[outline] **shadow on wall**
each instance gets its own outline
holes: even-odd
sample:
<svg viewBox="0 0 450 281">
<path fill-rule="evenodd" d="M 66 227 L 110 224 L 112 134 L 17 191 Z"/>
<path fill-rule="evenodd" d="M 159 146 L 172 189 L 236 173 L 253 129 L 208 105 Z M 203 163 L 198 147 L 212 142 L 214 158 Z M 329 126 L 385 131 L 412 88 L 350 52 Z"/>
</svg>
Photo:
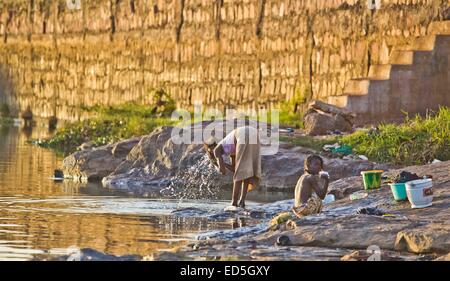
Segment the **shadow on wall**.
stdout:
<svg viewBox="0 0 450 281">
<path fill-rule="evenodd" d="M 9 76 L 7 71 L 4 66 L 0 65 L 0 106 L 7 105 L 8 105 L 8 111 L 9 109 L 10 116 L 18 116 L 18 111 L 19 111 L 14 92 L 14 89 L 13 84 Z"/>
</svg>

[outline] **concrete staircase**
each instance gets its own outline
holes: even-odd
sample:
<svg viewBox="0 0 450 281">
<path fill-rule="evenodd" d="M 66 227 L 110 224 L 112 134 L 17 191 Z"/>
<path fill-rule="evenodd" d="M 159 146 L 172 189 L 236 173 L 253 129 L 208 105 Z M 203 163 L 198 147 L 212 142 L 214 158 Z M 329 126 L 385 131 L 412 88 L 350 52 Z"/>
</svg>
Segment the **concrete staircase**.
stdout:
<svg viewBox="0 0 450 281">
<path fill-rule="evenodd" d="M 402 121 L 407 111 L 410 115 L 426 113 L 428 109 L 435 110 L 441 105 L 450 106 L 450 21 L 433 22 L 430 27 L 432 35 L 416 38 L 408 45 L 396 47 L 391 51 L 388 64 L 371 65 L 367 77 L 351 79 L 347 82 L 342 95 L 327 97 L 329 103 L 356 113 L 358 125 Z"/>
</svg>

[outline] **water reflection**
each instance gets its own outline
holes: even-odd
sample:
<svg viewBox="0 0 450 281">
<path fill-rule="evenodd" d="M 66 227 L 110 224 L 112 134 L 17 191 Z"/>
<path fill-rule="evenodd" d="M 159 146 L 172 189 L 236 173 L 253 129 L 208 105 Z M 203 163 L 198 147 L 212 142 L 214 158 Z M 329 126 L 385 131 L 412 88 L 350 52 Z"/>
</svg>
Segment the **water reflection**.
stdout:
<svg viewBox="0 0 450 281">
<path fill-rule="evenodd" d="M 62 159 L 50 151 L 28 144 L 28 140 L 47 137 L 49 131 L 38 129 L 24 131 L 16 127 L 0 127 L 0 260 L 28 260 L 37 255 L 52 253 L 57 249 L 64 249 L 74 246 L 81 248 L 91 248 L 108 254 L 121 255 L 134 254 L 147 255 L 160 249 L 170 248 L 194 237 L 197 232 L 209 230 L 240 227 L 246 225 L 246 221 L 231 221 L 223 223 L 213 222 L 198 218 L 171 217 L 167 215 L 173 210 L 180 207 L 186 208 L 193 207 L 208 210 L 222 209 L 229 202 L 224 200 L 208 201 L 183 201 L 153 198 L 134 198 L 130 196 L 113 192 L 95 184 L 82 185 L 69 181 L 58 182 L 51 179 L 54 169 L 58 168 Z M 265 193 L 258 193 L 251 196 L 262 201 L 270 201 L 270 196 Z M 222 199 L 231 198 L 227 192 Z"/>
</svg>

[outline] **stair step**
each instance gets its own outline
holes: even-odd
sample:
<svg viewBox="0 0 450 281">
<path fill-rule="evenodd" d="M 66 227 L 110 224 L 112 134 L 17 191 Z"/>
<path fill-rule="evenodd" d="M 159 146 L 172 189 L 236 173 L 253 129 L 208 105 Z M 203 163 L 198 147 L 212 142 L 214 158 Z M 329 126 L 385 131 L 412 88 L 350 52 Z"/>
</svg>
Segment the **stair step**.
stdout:
<svg viewBox="0 0 450 281">
<path fill-rule="evenodd" d="M 368 78 L 370 78 L 372 80 L 385 80 L 389 79 L 391 70 L 391 65 L 389 64 L 383 64 L 385 65 L 379 64 L 381 65 L 371 65 L 369 69 Z"/>
<path fill-rule="evenodd" d="M 392 51 L 412 51 L 416 50 L 423 51 L 429 51 L 433 50 L 436 38 L 437 35 L 427 35 L 425 36 L 417 37 L 413 39 L 411 43 L 402 45 L 397 45 L 393 47 Z"/>
<path fill-rule="evenodd" d="M 368 92 L 369 85 L 371 80 L 362 78 L 363 79 L 352 79 L 347 82 L 344 89 L 344 94 L 359 95 L 366 95 Z"/>
<path fill-rule="evenodd" d="M 435 49 L 436 47 L 441 48 L 445 48 L 450 49 L 450 35 L 436 35 Z"/>
<path fill-rule="evenodd" d="M 359 114 L 363 113 L 367 111 L 369 106 L 369 96 L 367 95 L 363 96 L 353 95 L 342 95 L 338 96 L 332 96 L 328 97 L 328 103 L 347 110 L 354 113 Z"/>
<path fill-rule="evenodd" d="M 436 35 L 429 35 L 425 36 L 419 37 L 413 40 L 412 46 L 413 50 L 426 51 L 432 51 L 434 47 L 436 38 Z"/>
<path fill-rule="evenodd" d="M 431 62 L 433 58 L 433 52 L 429 51 L 414 51 L 413 59 L 413 63 L 416 64 L 426 64 L 431 63 Z"/>
<path fill-rule="evenodd" d="M 372 96 L 377 96 L 381 94 L 383 94 L 389 91 L 390 85 L 390 80 L 386 80 L 372 80 L 369 87 L 368 94 Z"/>
<path fill-rule="evenodd" d="M 438 21 L 440 22 L 435 22 L 431 23 L 430 28 L 430 33 L 437 34 L 450 35 L 450 21 Z"/>
<path fill-rule="evenodd" d="M 397 50 L 393 50 L 390 55 L 389 59 L 389 63 L 392 64 L 408 65 L 413 63 L 413 59 L 414 51 Z"/>
<path fill-rule="evenodd" d="M 327 102 L 328 103 L 336 106 L 341 108 L 345 108 L 347 106 L 348 98 L 350 96 L 345 95 L 341 95 L 339 96 L 329 96 Z"/>
<path fill-rule="evenodd" d="M 435 22 L 430 25 L 429 35 L 414 38 L 410 44 L 394 46 L 391 51 L 388 64 L 371 65 L 369 69 L 368 77 L 351 79 L 345 85 L 343 94 L 338 96 L 331 96 L 326 99 L 328 103 L 345 109 L 355 113 L 361 117 L 361 122 L 365 118 L 371 118 L 370 112 L 379 112 L 376 114 L 387 115 L 386 111 L 389 106 L 385 103 L 390 99 L 389 95 L 393 92 L 404 92 L 403 81 L 417 78 L 417 76 L 429 75 L 432 71 L 431 63 L 434 55 L 438 54 L 444 57 L 450 54 L 450 20 L 445 21 Z M 373 109 L 379 105 L 384 105 L 385 110 Z"/>
</svg>

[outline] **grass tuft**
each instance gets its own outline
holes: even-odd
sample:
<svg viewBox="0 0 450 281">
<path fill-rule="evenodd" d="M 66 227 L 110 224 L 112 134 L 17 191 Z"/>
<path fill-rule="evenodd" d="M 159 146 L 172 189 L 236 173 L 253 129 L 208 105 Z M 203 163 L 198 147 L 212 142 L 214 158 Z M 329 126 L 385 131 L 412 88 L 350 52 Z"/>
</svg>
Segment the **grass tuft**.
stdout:
<svg viewBox="0 0 450 281">
<path fill-rule="evenodd" d="M 69 124 L 65 127 L 58 130 L 52 138 L 35 142 L 41 146 L 55 150 L 58 154 L 67 155 L 77 151 L 79 146 L 86 142 L 92 142 L 94 146 L 100 146 L 113 143 L 123 139 L 144 135 L 149 133 L 158 127 L 166 125 L 173 125 L 174 123 L 168 114 L 159 114 L 156 116 L 153 108 L 143 105 L 139 105 L 131 103 L 125 104 L 113 107 L 104 107 L 98 106 L 84 109 L 92 113 L 97 117 L 90 119 Z"/>
<path fill-rule="evenodd" d="M 417 116 L 411 119 L 407 119 L 404 123 L 399 125 L 393 124 L 381 124 L 376 130 L 362 131 L 356 132 L 341 139 L 341 143 L 352 146 L 355 153 L 366 155 L 371 160 L 383 163 L 391 163 L 405 165 L 414 165 L 425 164 L 435 159 L 443 161 L 450 160 L 450 108 L 441 107 L 438 112 L 423 117 Z"/>
</svg>

